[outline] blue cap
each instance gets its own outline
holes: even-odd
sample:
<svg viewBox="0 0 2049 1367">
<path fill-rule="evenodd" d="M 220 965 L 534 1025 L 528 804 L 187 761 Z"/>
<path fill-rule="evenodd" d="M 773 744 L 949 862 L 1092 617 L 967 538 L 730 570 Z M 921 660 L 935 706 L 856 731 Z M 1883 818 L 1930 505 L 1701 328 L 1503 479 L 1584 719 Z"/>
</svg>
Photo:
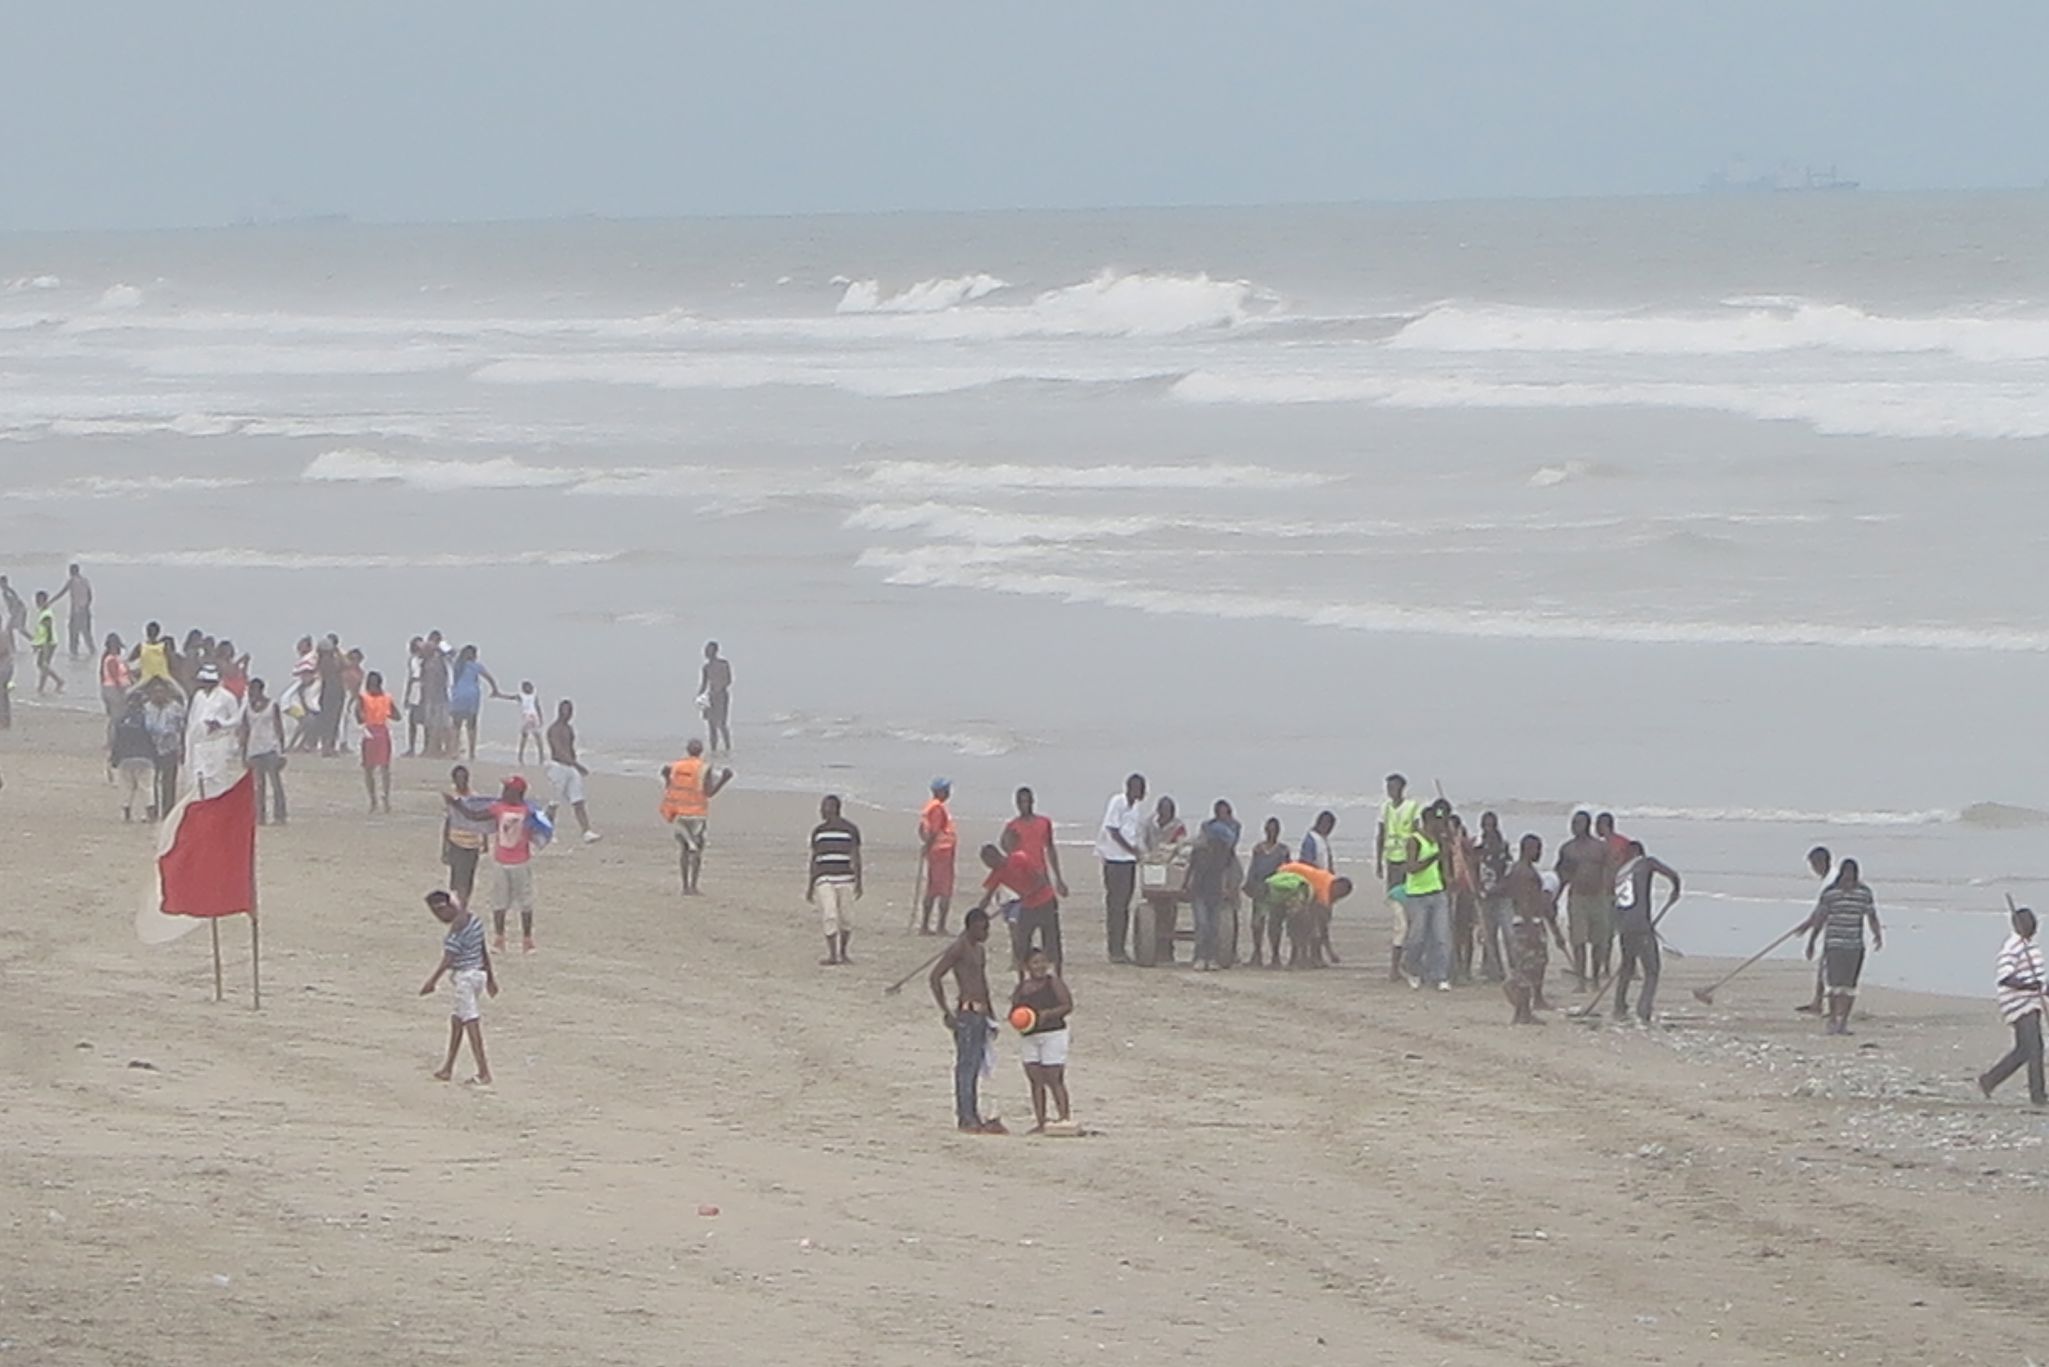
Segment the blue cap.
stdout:
<svg viewBox="0 0 2049 1367">
<path fill-rule="evenodd" d="M 951 786 L 950 780 L 944 777 L 935 777 L 930 784 L 931 790 L 936 793 L 945 790 L 950 790 Z"/>
</svg>

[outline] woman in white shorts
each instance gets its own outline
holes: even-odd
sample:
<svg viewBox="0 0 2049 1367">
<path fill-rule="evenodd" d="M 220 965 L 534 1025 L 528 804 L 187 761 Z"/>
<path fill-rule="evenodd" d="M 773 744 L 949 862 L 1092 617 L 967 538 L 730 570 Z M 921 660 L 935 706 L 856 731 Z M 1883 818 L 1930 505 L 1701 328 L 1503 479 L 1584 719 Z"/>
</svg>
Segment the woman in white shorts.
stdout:
<svg viewBox="0 0 2049 1367">
<path fill-rule="evenodd" d="M 1032 1133 L 1044 1133 L 1048 1123 L 1048 1093 L 1063 1125 L 1072 1119 L 1065 1075 L 1070 1039 L 1069 1019 L 1075 1003 L 1065 982 L 1055 974 L 1045 950 L 1034 947 L 1024 961 L 1024 974 L 1013 993 L 1012 1004 L 1013 1020 L 1020 1007 L 1032 1012 L 1032 1024 L 1021 1032 L 1021 1048 L 1025 1073 L 1030 1083 L 1035 1124 Z"/>
</svg>

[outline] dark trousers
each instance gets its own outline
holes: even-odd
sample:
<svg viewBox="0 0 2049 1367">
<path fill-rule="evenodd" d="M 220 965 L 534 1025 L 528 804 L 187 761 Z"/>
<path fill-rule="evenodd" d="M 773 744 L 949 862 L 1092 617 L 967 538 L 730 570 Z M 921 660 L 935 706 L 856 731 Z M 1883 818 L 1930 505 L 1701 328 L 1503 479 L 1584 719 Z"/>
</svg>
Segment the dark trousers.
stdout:
<svg viewBox="0 0 2049 1367">
<path fill-rule="evenodd" d="M 955 1090 L 957 1125 L 962 1128 L 973 1128 L 981 1123 L 978 1106 L 978 1091 L 983 1061 L 989 1042 L 989 1017 L 972 1011 L 960 1010 L 955 1014 L 953 1031 L 956 1045 Z"/>
<path fill-rule="evenodd" d="M 257 798 L 259 822 L 267 824 L 273 817 L 282 824 L 287 820 L 287 804 L 282 777 L 285 761 L 283 753 L 249 756 L 248 765 L 253 774 Z"/>
<path fill-rule="evenodd" d="M 1058 901 L 1054 900 L 1041 908 L 1019 908 L 1013 931 L 1013 950 L 1020 969 L 1034 946 L 1034 939 L 1053 964 L 1057 975 L 1063 970 L 1063 953 Z"/>
<path fill-rule="evenodd" d="M 450 871 L 449 882 L 450 890 L 466 908 L 473 895 L 475 879 L 481 850 L 449 844 L 445 846 L 444 857 Z"/>
<path fill-rule="evenodd" d="M 1628 994 L 1631 982 L 1640 965 L 1642 973 L 1642 989 L 1637 1008 L 1638 1018 L 1647 1022 L 1651 1019 L 1660 976 L 1662 955 L 1654 930 L 1625 930 L 1620 933 L 1620 966 L 1616 978 L 1615 1015 L 1620 1018 L 1628 1013 Z"/>
<path fill-rule="evenodd" d="M 1988 1092 L 1997 1087 L 2025 1065 L 2028 1071 L 2031 1102 L 2040 1106 L 2049 1100 L 2049 1091 L 2045 1091 L 2045 1069 L 2041 1011 L 2031 1011 L 2011 1023 L 2015 1040 L 2014 1047 L 1984 1075 L 1983 1084 Z"/>
<path fill-rule="evenodd" d="M 1128 957 L 1127 944 L 1129 936 L 1130 911 L 1137 880 L 1137 863 L 1104 861 L 1103 866 L 1106 913 L 1107 948 L 1111 960 L 1121 960 Z"/>
</svg>

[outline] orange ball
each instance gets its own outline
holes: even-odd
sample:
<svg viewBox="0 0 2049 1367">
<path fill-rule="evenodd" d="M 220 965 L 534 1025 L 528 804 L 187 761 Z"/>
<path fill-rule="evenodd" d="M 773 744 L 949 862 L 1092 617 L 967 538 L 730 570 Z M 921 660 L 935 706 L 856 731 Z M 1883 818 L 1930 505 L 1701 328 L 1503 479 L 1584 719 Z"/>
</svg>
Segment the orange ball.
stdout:
<svg viewBox="0 0 2049 1367">
<path fill-rule="evenodd" d="M 1033 1008 L 1020 1004 L 1012 1010 L 1009 1017 L 1010 1024 L 1021 1033 L 1028 1032 L 1037 1024 L 1037 1014 Z"/>
</svg>

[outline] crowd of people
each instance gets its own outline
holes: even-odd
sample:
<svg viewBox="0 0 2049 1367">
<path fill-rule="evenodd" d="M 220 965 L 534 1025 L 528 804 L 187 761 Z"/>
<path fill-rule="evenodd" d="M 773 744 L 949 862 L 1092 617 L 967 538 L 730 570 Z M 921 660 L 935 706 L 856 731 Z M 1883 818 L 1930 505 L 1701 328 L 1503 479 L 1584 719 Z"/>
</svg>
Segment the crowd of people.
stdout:
<svg viewBox="0 0 2049 1367">
<path fill-rule="evenodd" d="M 429 907 L 449 926 L 443 968 L 458 992 L 445 1077 L 467 1038 L 486 1082 L 477 998 L 496 992 L 487 953 L 505 949 L 509 914 L 519 912 L 522 950 L 535 949 L 532 856 L 553 838 L 559 808 L 569 807 L 585 842 L 595 842 L 571 699 L 558 700 L 552 722 L 531 679 L 508 693 L 470 645 L 457 647 L 436 630 L 410 639 L 399 691 L 335 634 L 298 640 L 289 681 L 272 689 L 234 642 L 193 628 L 181 640 L 153 621 L 131 646 L 117 633 L 102 639 L 98 682 L 107 717 L 107 768 L 126 819 L 160 820 L 186 795 L 213 796 L 250 772 L 261 822 L 288 821 L 287 757 L 359 756 L 369 813 L 391 811 L 391 768 L 403 726 L 406 755 L 475 761 L 480 714 L 489 700 L 517 704 L 519 762 L 531 744 L 554 792 L 543 806 L 515 774 L 493 796 L 472 790 L 468 763 L 452 768 L 440 840 L 448 887 Z M 1373 881 L 1388 930 L 1388 980 L 1444 993 L 1477 981 L 1501 986 L 1515 1025 L 1539 1024 L 1554 950 L 1579 993 L 1612 994 L 1615 1020 L 1653 1021 L 1663 961 L 1658 925 L 1684 892 L 1681 874 L 1620 831 L 1612 814 L 1577 811 L 1550 862 L 1538 833 L 1510 842 L 1495 811 L 1480 812 L 1475 826 L 1441 794 L 1427 804 L 1391 773 L 1371 841 Z M 1336 853 L 1337 812 L 1320 811 L 1291 847 L 1281 820 L 1268 816 L 1251 844 L 1228 800 L 1192 823 L 1170 796 L 1151 797 L 1145 775 L 1133 773 L 1109 800 L 1091 841 L 1102 872 L 1106 958 L 1112 963 L 1173 963 L 1185 903 L 1195 970 L 1323 968 L 1338 962 L 1331 921 L 1359 892 Z M 976 1090 L 999 1019 L 984 947 L 1001 924 L 1016 982 L 1007 1019 L 1019 1029 L 1039 1129 L 1070 1122 L 1065 1072 L 1072 1010 L 1060 910 L 1070 894 L 1052 821 L 1020 787 L 1013 817 L 975 855 L 983 877 L 959 933 L 922 968 L 956 1042 L 956 1121 L 968 1132 L 997 1132 L 979 1113 Z M 1817 967 L 1811 1011 L 1831 1035 L 1847 1034 L 1867 952 L 1885 944 L 1876 901 L 1857 863 L 1817 846 L 1808 863 L 1823 887 L 1812 915 L 1796 927 Z M 708 732 L 662 771 L 661 816 L 677 840 L 681 892 L 699 894 L 710 802 L 734 777 L 709 757 L 728 747 L 732 664 L 708 642 L 696 700 Z M 9 725 L 17 639 L 34 651 L 39 692 L 59 692 L 57 605 L 69 602 L 64 646 L 76 660 L 92 643 L 94 590 L 77 564 L 57 589 L 35 591 L 34 608 L 0 575 L 0 729 Z M 2025 1069 L 2035 1103 L 2044 1105 L 2042 1018 L 2049 1009 L 2032 912 L 2017 907 L 1996 976 L 2002 1012 L 2014 1031 L 2014 1050 L 1980 1080 L 1986 1092 Z M 806 897 L 820 916 L 827 967 L 850 965 L 855 905 L 866 888 L 859 830 L 830 796 L 811 835 Z M 950 936 L 960 841 L 950 780 L 935 778 L 916 825 L 920 867 L 912 923 L 921 934 Z M 492 932 L 487 945 L 470 905 L 488 856 Z"/>
<path fill-rule="evenodd" d="M 1511 845 L 1494 811 L 1483 811 L 1474 830 L 1445 797 L 1422 803 L 1399 773 L 1388 776 L 1372 844 L 1374 879 L 1389 927 L 1389 981 L 1445 992 L 1477 980 L 1502 987 L 1514 1026 L 1540 1024 L 1551 954 L 1558 951 L 1589 1015 L 1610 990 L 1615 1021 L 1653 1022 L 1663 964 L 1659 924 L 1684 893 L 1682 875 L 1618 829 L 1613 814 L 1578 811 L 1548 866 L 1543 836 L 1527 833 Z M 1267 817 L 1258 840 L 1242 855 L 1243 828 L 1227 800 L 1192 828 L 1170 796 L 1149 803 L 1146 777 L 1133 773 L 1110 799 L 1093 841 L 1102 874 L 1107 961 L 1173 964 L 1180 904 L 1190 906 L 1194 969 L 1215 972 L 1236 964 L 1238 911 L 1248 912 L 1250 967 L 1317 969 L 1339 961 L 1329 936 L 1333 913 L 1356 893 L 1353 879 L 1341 873 L 1333 840 L 1340 818 L 1319 812 L 1291 851 L 1280 819 Z M 978 854 L 987 876 L 957 938 L 930 964 L 929 984 L 954 1038 L 957 1124 L 966 1133 L 1001 1132 L 978 1113 L 976 1084 L 998 1025 L 984 947 L 997 923 L 1008 927 L 1018 1018 L 1038 1123 L 1046 1125 L 1045 1095 L 1056 1095 L 1063 1120 L 1071 990 L 1066 983 L 1060 905 L 1069 895 L 1050 818 L 1038 812 L 1031 789 L 1018 789 L 1015 815 Z M 1814 998 L 1798 1009 L 1822 1017 L 1825 1034 L 1847 1035 L 1867 952 L 1885 944 L 1876 902 L 1857 862 L 1816 846 L 1808 861 L 1822 888 L 1814 910 L 1787 938 L 1803 934 L 1816 970 Z M 2010 1075 L 2027 1069 L 2032 1101 L 2044 1105 L 2042 1025 L 2049 1008 L 2032 911 L 2019 907 L 1997 974 L 2001 1005 L 2016 1036 L 2012 1052 L 1979 1080 L 1987 1095 Z M 915 924 L 921 934 L 947 934 L 959 844 L 950 781 L 936 778 L 916 824 L 921 860 Z M 852 854 L 852 895 L 859 895 L 858 834 L 831 798 L 812 839 L 812 899 L 827 916 L 828 964 L 845 963 L 851 909 L 845 886 L 827 889 Z M 1154 943 L 1140 953 L 1134 902 L 1146 907 Z M 1038 1035 L 1058 1032 L 1057 1059 L 1048 1061 Z"/>
</svg>

